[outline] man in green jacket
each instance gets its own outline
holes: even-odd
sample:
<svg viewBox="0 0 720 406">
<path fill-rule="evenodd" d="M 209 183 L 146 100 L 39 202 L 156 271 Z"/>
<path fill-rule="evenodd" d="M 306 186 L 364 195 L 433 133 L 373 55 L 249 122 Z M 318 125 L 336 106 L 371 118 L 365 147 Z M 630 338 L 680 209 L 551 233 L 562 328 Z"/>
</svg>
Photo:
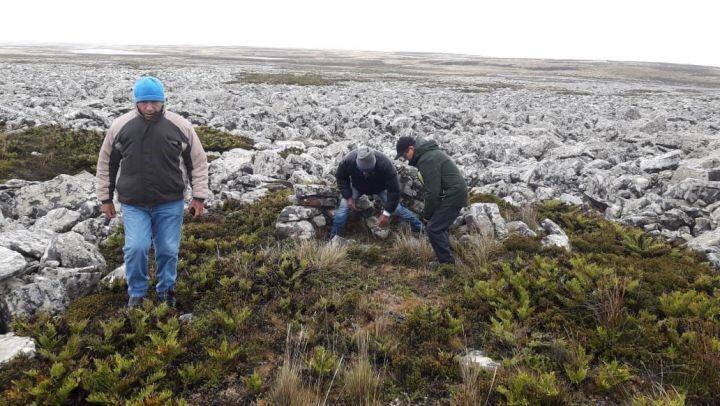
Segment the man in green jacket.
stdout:
<svg viewBox="0 0 720 406">
<path fill-rule="evenodd" d="M 459 214 L 462 207 L 466 206 L 468 201 L 467 185 L 458 168 L 449 156 L 439 149 L 435 141 L 409 137 L 399 137 L 396 146 L 396 159 L 403 157 L 413 166 L 418 168 L 420 181 L 424 186 L 426 194 L 422 216 L 427 222 L 426 232 L 436 255 L 439 264 L 453 264 L 455 261 L 449 239 L 448 230 Z M 432 269 L 438 264 L 431 264 Z"/>
</svg>

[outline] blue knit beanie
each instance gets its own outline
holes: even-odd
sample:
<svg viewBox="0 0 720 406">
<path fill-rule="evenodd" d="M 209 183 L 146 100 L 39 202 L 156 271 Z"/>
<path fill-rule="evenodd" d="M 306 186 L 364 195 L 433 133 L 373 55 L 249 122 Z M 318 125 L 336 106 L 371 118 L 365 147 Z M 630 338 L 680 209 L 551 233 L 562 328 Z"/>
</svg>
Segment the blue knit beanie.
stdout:
<svg viewBox="0 0 720 406">
<path fill-rule="evenodd" d="M 165 101 L 164 86 L 160 80 L 151 76 L 145 76 L 138 79 L 134 85 L 133 94 L 135 103 L 146 101 L 158 101 L 163 102 Z"/>
</svg>

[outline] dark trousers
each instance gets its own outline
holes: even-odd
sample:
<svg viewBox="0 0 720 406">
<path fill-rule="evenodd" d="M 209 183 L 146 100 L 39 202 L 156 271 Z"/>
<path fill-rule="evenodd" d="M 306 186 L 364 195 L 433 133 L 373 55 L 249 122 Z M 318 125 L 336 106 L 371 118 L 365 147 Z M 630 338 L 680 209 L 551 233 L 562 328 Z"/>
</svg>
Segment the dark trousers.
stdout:
<svg viewBox="0 0 720 406">
<path fill-rule="evenodd" d="M 433 214 L 427 225 L 426 231 L 431 245 L 435 253 L 439 263 L 455 263 L 450 243 L 448 230 L 460 213 L 461 207 L 439 207 Z"/>
</svg>

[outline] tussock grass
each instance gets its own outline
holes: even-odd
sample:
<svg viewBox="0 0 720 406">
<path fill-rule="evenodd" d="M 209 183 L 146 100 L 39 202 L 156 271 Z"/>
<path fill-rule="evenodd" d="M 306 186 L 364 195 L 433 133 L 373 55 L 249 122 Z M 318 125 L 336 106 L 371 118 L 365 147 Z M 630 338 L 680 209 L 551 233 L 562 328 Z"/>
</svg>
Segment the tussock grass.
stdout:
<svg viewBox="0 0 720 406">
<path fill-rule="evenodd" d="M 434 252 L 426 237 L 413 234 L 408 228 L 404 227 L 395 235 L 393 244 L 390 249 L 390 254 L 392 262 L 410 267 L 422 267 L 435 258 Z"/>
<path fill-rule="evenodd" d="M 347 394 L 351 404 L 365 406 L 375 406 L 380 404 L 379 397 L 379 392 L 381 381 L 380 374 L 375 372 L 369 358 L 368 351 L 368 337 L 367 333 L 359 333 L 357 336 L 359 353 L 357 357 L 350 365 L 344 374 L 344 389 Z"/>
<path fill-rule="evenodd" d="M 480 381 L 481 381 L 482 369 L 473 363 L 466 362 L 461 364 L 460 368 L 462 379 L 462 383 L 457 387 L 450 403 L 454 406 L 474 406 L 481 405 L 486 395 L 483 391 L 483 386 Z"/>
<path fill-rule="evenodd" d="M 308 261 L 309 265 L 316 270 L 331 270 L 342 266 L 347 257 L 348 250 L 347 246 L 343 246 L 314 240 L 305 241 L 299 242 L 295 249 L 296 254 L 298 258 Z"/>
<path fill-rule="evenodd" d="M 539 229 L 538 214 L 538 209 L 536 205 L 532 204 L 524 204 L 520 206 L 513 218 L 526 224 L 531 229 L 536 231 Z"/>
<path fill-rule="evenodd" d="M 307 338 L 304 331 L 300 332 L 296 340 L 292 340 L 290 326 L 288 326 L 285 348 L 285 354 L 282 365 L 276 372 L 275 379 L 269 393 L 268 400 L 272 405 L 291 406 L 318 406 L 323 404 L 322 398 L 318 392 L 310 388 L 304 383 L 302 374 L 304 367 L 304 361 L 307 351 Z"/>
<path fill-rule="evenodd" d="M 473 233 L 465 242 L 456 244 L 456 253 L 462 268 L 473 270 L 479 269 L 487 265 L 492 256 L 500 251 L 501 245 L 495 240 L 493 236 L 480 233 Z"/>
</svg>

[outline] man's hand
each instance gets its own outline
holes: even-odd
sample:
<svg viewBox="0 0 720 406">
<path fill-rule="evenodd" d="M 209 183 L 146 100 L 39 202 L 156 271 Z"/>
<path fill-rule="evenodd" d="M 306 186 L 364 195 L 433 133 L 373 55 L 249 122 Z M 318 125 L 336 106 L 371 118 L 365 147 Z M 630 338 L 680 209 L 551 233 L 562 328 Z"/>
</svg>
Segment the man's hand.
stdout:
<svg viewBox="0 0 720 406">
<path fill-rule="evenodd" d="M 194 218 L 197 218 L 201 216 L 204 212 L 204 202 L 196 199 L 192 199 L 189 205 L 188 211 L 192 214 Z"/>
<path fill-rule="evenodd" d="M 357 209 L 355 201 L 352 197 L 348 198 L 347 197 L 346 201 L 349 208 L 356 211 Z"/>
<path fill-rule="evenodd" d="M 383 213 L 378 216 L 378 226 L 382 228 L 386 227 L 389 224 L 390 220 L 390 216 L 387 216 Z"/>
<path fill-rule="evenodd" d="M 116 210 L 113 202 L 108 202 L 110 203 L 102 203 L 100 210 L 103 213 L 110 219 L 112 219 L 116 217 Z"/>
</svg>

